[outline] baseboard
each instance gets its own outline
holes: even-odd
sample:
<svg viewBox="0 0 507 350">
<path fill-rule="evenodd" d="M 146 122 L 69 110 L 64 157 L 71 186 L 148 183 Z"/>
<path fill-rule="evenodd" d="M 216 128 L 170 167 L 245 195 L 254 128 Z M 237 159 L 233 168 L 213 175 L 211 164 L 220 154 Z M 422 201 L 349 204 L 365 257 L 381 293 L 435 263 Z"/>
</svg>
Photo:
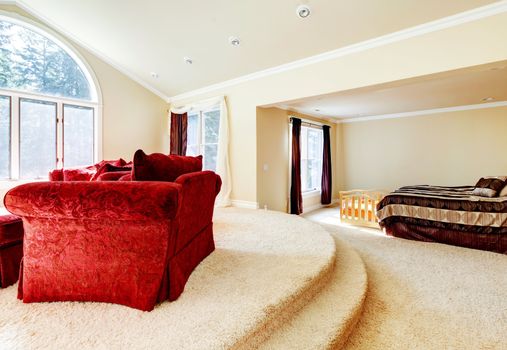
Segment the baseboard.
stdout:
<svg viewBox="0 0 507 350">
<path fill-rule="evenodd" d="M 259 209 L 259 205 L 257 202 L 240 200 L 232 200 L 231 203 L 233 207 L 251 209 Z"/>
<path fill-rule="evenodd" d="M 320 203 L 312 205 L 307 207 L 303 207 L 303 213 L 305 214 L 319 209 L 333 205 L 339 203 L 339 199 L 333 199 L 330 204 L 324 205 L 320 204 Z"/>
</svg>

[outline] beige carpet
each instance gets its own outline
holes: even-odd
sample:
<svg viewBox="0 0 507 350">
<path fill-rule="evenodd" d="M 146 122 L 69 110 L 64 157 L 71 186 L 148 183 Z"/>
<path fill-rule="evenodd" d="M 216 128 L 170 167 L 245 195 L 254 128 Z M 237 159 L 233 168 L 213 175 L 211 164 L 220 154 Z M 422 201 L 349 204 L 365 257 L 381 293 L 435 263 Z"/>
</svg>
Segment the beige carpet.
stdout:
<svg viewBox="0 0 507 350">
<path fill-rule="evenodd" d="M 281 349 L 294 350 L 322 350 L 341 347 L 354 328 L 361 315 L 363 305 L 367 289 L 367 277 L 364 263 L 357 252 L 347 243 L 335 237 L 336 251 L 336 257 L 335 268 L 331 278 L 325 288 L 299 312 L 294 314 L 281 328 L 276 330 L 260 349 L 265 350 Z"/>
<path fill-rule="evenodd" d="M 305 300 L 306 296 L 316 294 L 322 281 L 328 280 L 335 259 L 335 244 L 329 234 L 319 226 L 301 218 L 273 212 L 232 209 L 217 210 L 215 221 L 215 230 L 217 250 L 198 267 L 191 277 L 182 296 L 175 302 L 164 302 L 152 312 L 142 312 L 118 305 L 95 303 L 52 303 L 24 304 L 16 299 L 16 286 L 0 290 L 0 349 L 208 349 L 247 348 L 258 342 L 259 329 L 269 333 L 277 318 L 294 312 L 294 301 Z"/>
<path fill-rule="evenodd" d="M 336 209 L 326 209 L 309 217 L 324 223 L 327 230 L 338 238 L 346 240 L 358 251 L 366 265 L 368 276 L 368 289 L 363 314 L 344 349 L 507 349 L 507 256 L 503 255 L 439 244 L 425 243 L 386 237 L 380 231 L 329 225 L 338 222 Z"/>
</svg>

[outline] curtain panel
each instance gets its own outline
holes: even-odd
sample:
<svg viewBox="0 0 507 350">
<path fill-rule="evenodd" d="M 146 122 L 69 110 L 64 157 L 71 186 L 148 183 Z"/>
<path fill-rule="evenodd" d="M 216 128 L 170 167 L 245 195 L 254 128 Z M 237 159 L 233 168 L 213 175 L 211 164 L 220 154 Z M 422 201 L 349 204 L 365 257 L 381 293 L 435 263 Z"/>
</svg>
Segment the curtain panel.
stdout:
<svg viewBox="0 0 507 350">
<path fill-rule="evenodd" d="M 231 194 L 232 186 L 229 155 L 229 133 L 228 110 L 225 95 L 208 99 L 198 102 L 182 106 L 171 106 L 171 116 L 174 114 L 186 114 L 192 110 L 201 110 L 209 108 L 218 104 L 220 109 L 220 116 L 218 142 L 217 153 L 216 173 L 221 177 L 222 182 L 221 191 L 216 197 L 215 206 L 220 207 L 226 207 L 231 205 Z M 186 129 L 187 118 L 185 118 L 185 149 L 186 147 L 186 137 L 187 127 Z M 171 141 L 172 139 L 172 117 L 171 119 Z M 172 140 L 171 142 L 171 150 L 172 148 Z"/>
<path fill-rule="evenodd" d="M 290 213 L 298 215 L 303 212 L 303 205 L 301 187 L 301 158 L 300 145 L 301 123 L 301 119 L 296 118 L 292 118 L 292 143 L 291 176 L 290 201 Z"/>
<path fill-rule="evenodd" d="M 187 113 L 179 114 L 171 112 L 170 140 L 170 154 L 186 156 L 187 142 L 187 129 L 188 117 Z"/>
<path fill-rule="evenodd" d="M 326 204 L 331 204 L 332 196 L 332 169 L 331 156 L 330 133 L 330 126 L 324 124 L 323 129 L 323 156 L 322 169 L 321 192 L 321 204 L 328 205 Z"/>
</svg>

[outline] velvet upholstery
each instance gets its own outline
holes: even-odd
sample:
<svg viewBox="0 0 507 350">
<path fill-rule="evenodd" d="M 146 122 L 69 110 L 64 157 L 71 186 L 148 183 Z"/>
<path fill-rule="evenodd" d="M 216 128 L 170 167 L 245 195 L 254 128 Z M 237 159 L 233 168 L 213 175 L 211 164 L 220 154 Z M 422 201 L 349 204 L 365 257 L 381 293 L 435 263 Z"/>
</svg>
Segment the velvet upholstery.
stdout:
<svg viewBox="0 0 507 350">
<path fill-rule="evenodd" d="M 65 169 L 63 169 L 63 181 L 88 181 L 93 177 L 95 172 L 95 168 L 93 167 L 89 167 L 87 168 Z"/>
<path fill-rule="evenodd" d="M 192 271 L 214 248 L 212 229 L 212 217 L 215 198 L 220 189 L 220 177 L 213 172 L 206 171 L 183 175 L 174 182 L 127 181 L 45 182 L 25 184 L 10 190 L 5 197 L 6 208 L 11 212 L 22 217 L 25 231 L 24 254 L 18 297 L 25 302 L 60 301 L 92 301 L 116 303 L 147 311 L 152 310 L 157 302 L 176 299 L 181 293 Z"/>
<path fill-rule="evenodd" d="M 132 176 L 132 181 L 167 181 L 171 182 L 176 180 L 180 175 L 193 172 L 197 172 L 202 170 L 202 156 L 200 155 L 196 157 L 172 155 L 165 155 L 161 153 L 155 153 L 148 155 L 141 150 L 139 150 L 134 153 Z"/>
<path fill-rule="evenodd" d="M 120 171 L 111 169 L 117 168 L 124 168 L 122 170 L 126 170 L 128 169 L 122 167 L 129 167 L 129 170 L 132 166 L 132 162 L 127 163 L 126 161 L 120 158 L 116 160 L 103 160 L 96 164 L 85 167 L 77 168 L 73 168 L 55 169 L 49 172 L 49 181 L 95 181 L 103 173 L 109 171 Z M 104 166 L 109 165 L 109 168 Z M 97 175 L 98 171 L 101 173 Z"/>
<path fill-rule="evenodd" d="M 128 176 L 130 180 L 131 178 L 131 172 L 130 170 L 128 171 L 120 171 L 110 172 L 106 172 L 100 175 L 96 180 L 97 181 L 118 181 L 123 177 Z"/>
<path fill-rule="evenodd" d="M 23 225 L 22 221 L 19 217 L 12 215 L 2 215 L 0 218 L 0 288 L 4 288 L 15 283 L 18 280 L 20 264 L 23 254 Z"/>
<path fill-rule="evenodd" d="M 90 181 L 97 181 L 103 175 L 108 173 L 123 172 L 129 172 L 132 170 L 132 166 L 116 166 L 109 163 L 107 163 L 98 168 L 97 170 L 93 176 L 91 177 Z M 119 178 L 117 176 L 116 180 Z"/>
</svg>

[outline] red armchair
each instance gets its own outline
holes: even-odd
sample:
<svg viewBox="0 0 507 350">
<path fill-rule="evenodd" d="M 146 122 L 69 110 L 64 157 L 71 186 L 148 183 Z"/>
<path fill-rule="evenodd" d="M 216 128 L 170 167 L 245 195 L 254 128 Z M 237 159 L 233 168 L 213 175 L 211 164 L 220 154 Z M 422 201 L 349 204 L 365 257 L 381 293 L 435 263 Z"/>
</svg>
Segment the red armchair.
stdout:
<svg viewBox="0 0 507 350">
<path fill-rule="evenodd" d="M 25 232 L 24 255 L 18 295 L 25 302 L 60 301 L 92 301 L 116 303 L 147 311 L 152 310 L 157 302 L 178 299 L 192 270 L 208 255 L 214 250 L 212 220 L 215 198 L 221 187 L 220 177 L 213 172 L 204 171 L 181 175 L 173 182 L 139 181 L 61 181 L 32 183 L 19 186 L 8 192 L 5 198 L 5 205 L 10 212 L 23 218 Z"/>
</svg>

